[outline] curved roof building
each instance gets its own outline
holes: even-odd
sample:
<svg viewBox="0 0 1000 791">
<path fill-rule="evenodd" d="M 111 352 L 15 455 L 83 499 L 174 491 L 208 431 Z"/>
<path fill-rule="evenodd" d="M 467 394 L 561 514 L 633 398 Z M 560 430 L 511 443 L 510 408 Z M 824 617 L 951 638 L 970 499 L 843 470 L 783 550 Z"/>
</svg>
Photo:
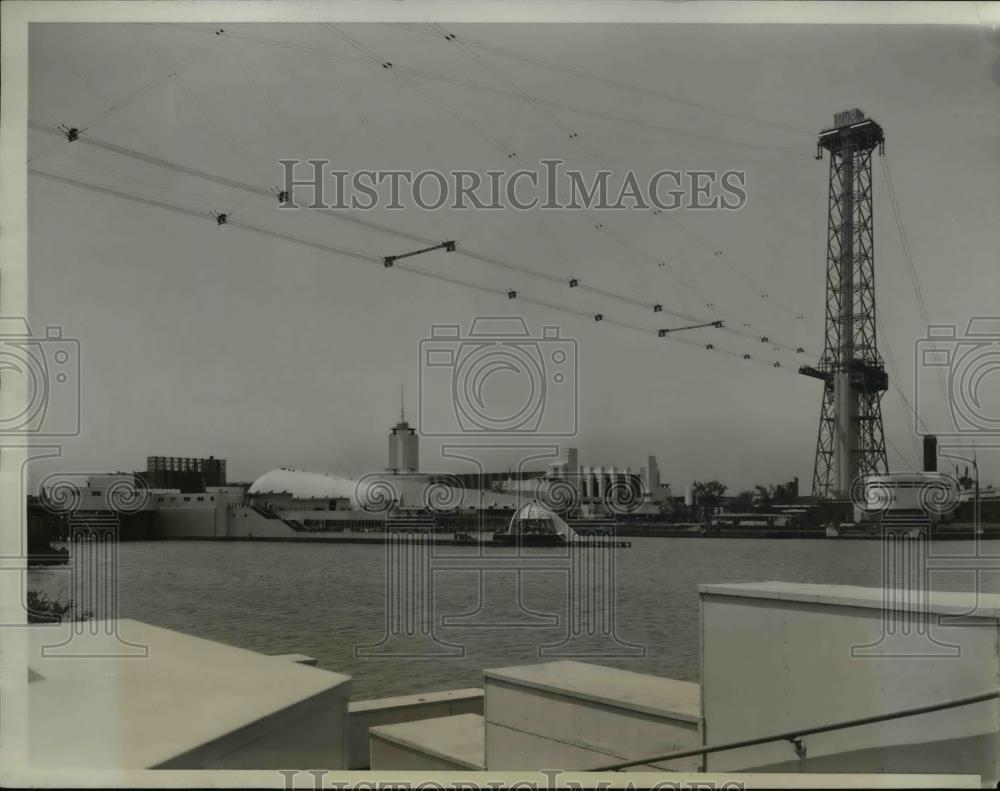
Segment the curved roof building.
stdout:
<svg viewBox="0 0 1000 791">
<path fill-rule="evenodd" d="M 267 472 L 256 479 L 246 492 L 250 495 L 286 495 L 296 499 L 327 499 L 354 498 L 356 482 L 351 479 L 295 470 L 276 469 Z"/>
<path fill-rule="evenodd" d="M 376 512 L 395 507 L 450 511 L 458 509 L 514 508 L 522 501 L 517 496 L 477 489 L 467 489 L 433 480 L 430 476 L 418 474 L 374 473 L 355 479 L 296 470 L 278 469 L 266 472 L 256 479 L 246 492 L 251 497 L 285 497 L 295 500 L 322 500 L 349 499 L 352 509 Z"/>
</svg>

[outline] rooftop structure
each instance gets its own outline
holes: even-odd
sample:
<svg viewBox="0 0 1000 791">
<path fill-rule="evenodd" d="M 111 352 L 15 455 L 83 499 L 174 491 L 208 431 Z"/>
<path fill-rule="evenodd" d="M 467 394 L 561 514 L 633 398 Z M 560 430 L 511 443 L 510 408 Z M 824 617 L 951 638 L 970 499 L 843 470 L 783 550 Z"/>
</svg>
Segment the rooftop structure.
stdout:
<svg viewBox="0 0 1000 791">
<path fill-rule="evenodd" d="M 204 492 L 207 486 L 224 486 L 227 482 L 226 459 L 217 459 L 213 456 L 205 458 L 197 457 L 179 457 L 147 456 L 146 471 L 135 474 L 144 481 L 148 489 L 178 489 L 184 492 Z"/>
</svg>

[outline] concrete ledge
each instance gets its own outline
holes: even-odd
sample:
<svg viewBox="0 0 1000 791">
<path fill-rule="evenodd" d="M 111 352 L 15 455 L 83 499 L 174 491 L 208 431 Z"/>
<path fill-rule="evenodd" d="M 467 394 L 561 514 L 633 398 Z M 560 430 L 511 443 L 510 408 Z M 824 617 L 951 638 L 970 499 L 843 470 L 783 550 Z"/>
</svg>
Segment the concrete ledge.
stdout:
<svg viewBox="0 0 1000 791">
<path fill-rule="evenodd" d="M 484 671 L 486 682 L 486 762 L 489 770 L 537 770 L 544 769 L 585 770 L 604 765 L 696 747 L 700 744 L 700 688 L 698 684 L 573 661 L 554 662 Z M 680 771 L 696 769 L 700 759 L 692 757 L 673 761 L 668 768 Z"/>
<path fill-rule="evenodd" d="M 495 680 L 519 687 L 534 689 L 632 711 L 697 723 L 700 719 L 700 689 L 699 684 L 574 661 L 557 661 L 541 664 L 484 670 L 486 680 Z"/>
<path fill-rule="evenodd" d="M 370 765 L 370 755 L 369 732 L 372 727 L 386 725 L 414 722 L 465 714 L 484 714 L 484 690 L 479 688 L 464 688 L 411 695 L 350 702 L 348 706 L 349 748 L 349 769 L 367 769 Z"/>
<path fill-rule="evenodd" d="M 289 653 L 287 654 L 272 655 L 274 659 L 279 659 L 289 661 L 304 665 L 315 667 L 319 664 L 316 658 L 300 653 Z"/>
<path fill-rule="evenodd" d="M 482 771 L 484 767 L 484 721 L 482 716 L 475 714 L 463 714 L 452 716 L 391 725 L 375 726 L 370 731 L 371 769 L 376 770 L 471 770 Z"/>
<path fill-rule="evenodd" d="M 1000 594 L 969 592 L 954 592 L 930 590 L 920 596 L 915 596 L 912 591 L 841 585 L 811 584 L 771 581 L 756 583 L 709 584 L 697 586 L 701 596 L 713 596 L 800 602 L 812 604 L 875 609 L 884 609 L 889 601 L 893 609 L 944 615 L 973 615 L 983 618 L 1000 618 Z"/>
</svg>

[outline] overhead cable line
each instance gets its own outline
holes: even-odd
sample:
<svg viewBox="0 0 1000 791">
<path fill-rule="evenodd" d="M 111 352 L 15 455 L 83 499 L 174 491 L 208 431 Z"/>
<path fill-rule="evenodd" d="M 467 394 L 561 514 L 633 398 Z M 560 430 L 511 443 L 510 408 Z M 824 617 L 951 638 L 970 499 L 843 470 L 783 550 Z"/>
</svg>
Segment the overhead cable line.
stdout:
<svg viewBox="0 0 1000 791">
<path fill-rule="evenodd" d="M 903 222 L 897 195 L 887 158 L 884 154 L 880 159 L 897 229 L 899 235 L 904 259 L 910 278 L 914 294 L 926 333 L 931 325 L 918 274 Z M 949 392 L 941 366 L 934 366 L 945 403 L 949 403 Z"/>
<path fill-rule="evenodd" d="M 648 335 L 652 335 L 761 365 L 794 373 L 794 369 L 781 366 L 779 361 L 772 362 L 746 354 L 719 348 L 711 343 L 705 344 L 674 335 L 672 331 L 664 332 L 623 321 L 601 314 L 591 314 L 586 311 L 487 286 L 403 264 L 398 264 L 391 267 L 424 277 L 473 289 L 496 296 L 505 296 L 560 312 L 604 322 Z M 373 264 L 381 264 L 384 258 L 373 254 L 319 242 L 250 223 L 232 219 L 226 214 L 217 214 L 213 217 L 219 225 L 249 231 L 291 243 Z M 28 168 L 29 174 L 53 181 L 188 216 L 205 221 L 213 216 L 169 202 L 148 198 L 112 188 L 38 169 Z"/>
<path fill-rule="evenodd" d="M 592 156 L 596 156 L 578 139 L 578 135 L 562 123 L 520 90 L 515 84 L 505 78 L 474 53 L 467 53 L 478 63 L 510 87 L 516 95 L 534 105 L 558 128 L 564 132 L 576 143 L 582 145 Z M 323 27 L 347 42 L 354 48 L 368 57 L 371 61 L 379 63 L 390 71 L 394 70 L 394 64 L 385 60 L 376 52 L 352 36 L 332 25 L 324 23 Z M 411 81 L 403 79 L 407 84 L 436 100 L 448 109 L 450 113 L 475 131 L 482 131 L 476 124 L 438 97 L 423 90 Z M 770 341 L 767 335 L 756 336 L 730 328 L 725 328 L 728 332 L 765 343 L 771 343 L 796 353 L 804 353 L 804 348 L 799 346 L 791 346 Z M 486 139 L 509 158 L 516 155 L 489 135 L 484 133 Z M 504 263 L 499 264 L 508 268 L 515 269 L 534 276 L 539 276 L 536 271 Z M 623 299 L 617 295 L 605 294 L 618 299 Z M 687 320 L 698 320 L 688 317 Z M 403 76 L 396 73 L 397 78 Z M 600 223 L 597 227 L 604 227 Z"/>
<path fill-rule="evenodd" d="M 178 72 L 199 56 L 214 47 L 222 40 L 219 36 L 222 30 L 217 30 L 213 39 L 197 47 L 185 57 L 163 69 L 156 77 L 142 85 L 89 120 L 78 127 L 64 125 L 58 128 L 68 142 L 73 142 L 82 139 L 82 135 L 114 114 L 122 110 L 166 80 L 177 76 Z M 56 143 L 35 155 L 29 162 L 36 162 L 42 155 L 56 147 Z"/>
<path fill-rule="evenodd" d="M 687 139 L 690 145 L 714 145 L 772 152 L 811 159 L 815 156 L 806 148 L 798 146 L 778 146 L 741 141 L 688 131 L 627 117 L 614 113 L 606 113 L 531 96 L 532 102 L 552 109 L 600 119 L 611 123 L 629 125 Z M 396 73 L 450 84 L 493 95 L 524 101 L 524 97 L 512 91 L 492 87 L 444 74 L 429 72 L 389 61 L 376 61 L 368 56 L 352 55 L 335 52 L 325 48 L 298 44 L 278 39 L 236 32 L 227 29 L 223 36 L 265 45 L 285 48 L 309 54 L 384 68 L 391 68 Z M 204 33 L 212 32 L 205 29 L 179 25 L 173 25 Z"/>
<path fill-rule="evenodd" d="M 215 38 L 198 47 L 187 56 L 176 62 L 167 66 L 161 73 L 151 80 L 82 125 L 80 132 L 85 132 L 112 115 L 122 110 L 165 80 L 177 76 L 180 70 L 189 65 L 198 57 L 219 44 L 222 40 L 221 36 L 222 30 L 214 30 Z"/>
<path fill-rule="evenodd" d="M 592 151 L 578 133 L 563 123 L 543 106 L 537 103 L 513 82 L 476 53 L 467 47 L 465 43 L 439 25 L 433 24 L 440 36 L 454 44 L 482 68 L 487 71 L 530 104 L 534 106 L 550 123 L 566 135 L 576 145 L 584 150 L 591 158 L 604 162 L 604 158 Z M 747 281 L 761 295 L 761 299 L 769 300 L 769 294 L 763 291 L 753 278 L 727 261 L 727 265 Z M 730 328 L 726 328 L 728 332 L 767 342 L 766 336 L 755 336 Z M 804 353 L 803 347 L 775 344 L 795 353 Z M 627 243 L 608 229 L 607 231 L 622 244 Z M 604 222 L 593 226 L 598 229 L 605 229 Z M 354 42 L 356 46 L 364 50 L 360 43 Z M 627 301 L 636 304 L 635 300 L 623 298 Z M 699 321 L 690 317 L 685 317 L 690 321 Z M 649 307 L 643 303 L 637 303 L 642 307 Z M 786 310 L 790 310 L 776 302 L 774 302 Z M 624 299 L 615 295 L 609 295 L 619 299 Z M 717 257 L 720 251 L 714 251 Z M 683 283 L 689 288 L 689 284 Z"/>
<path fill-rule="evenodd" d="M 207 175 L 194 169 L 168 162 L 160 158 L 151 157 L 129 149 L 100 141 L 94 141 L 93 144 L 111 151 L 137 157 L 143 161 L 174 169 L 195 176 Z M 369 61 L 380 61 L 380 56 L 360 42 L 332 26 L 325 26 L 332 32 L 338 35 L 364 54 Z M 246 190 L 261 196 L 273 194 L 272 192 L 241 182 L 221 177 L 207 176 L 226 186 Z M 588 286 L 584 289 L 640 307 L 662 310 L 662 306 L 645 304 L 609 291 Z M 552 282 L 552 278 L 525 267 L 520 267 L 481 255 L 473 256 L 492 264 L 504 266 L 534 277 L 542 277 Z M 332 214 L 336 218 L 348 221 L 377 230 L 392 233 L 398 233 L 395 229 L 339 214 Z M 727 327 L 728 332 L 756 341 L 758 337 Z M 800 353 L 804 350 L 799 347 L 793 347 L 775 342 L 775 350 L 780 347 Z M 698 321 L 695 317 L 670 310 L 666 311 L 690 321 Z M 467 119 L 448 105 L 443 103 L 459 119 L 468 122 Z M 413 240 L 429 244 L 431 240 L 407 235 Z M 504 146 L 498 145 L 495 139 L 488 135 L 488 139 L 502 151 L 507 150 Z M 427 93 L 409 80 L 403 80 L 421 93 Z M 758 339 L 763 343 L 772 343 L 767 336 L 762 336 Z M 383 63 L 385 67 L 392 68 L 392 63 Z M 553 118 L 551 114 L 546 112 L 546 117 Z M 224 215 L 220 222 L 225 222 Z M 474 123 L 473 128 L 479 129 Z M 747 328 L 750 324 L 744 324 Z"/>
<path fill-rule="evenodd" d="M 344 32 L 335 26 L 327 23 L 321 23 L 323 28 L 345 40 L 351 45 L 367 55 L 370 61 L 393 73 L 395 77 L 445 109 L 450 115 L 504 154 L 508 158 L 514 158 L 516 153 L 474 121 L 458 111 L 438 96 L 397 71 L 393 63 L 383 58 L 353 37 Z"/>
<path fill-rule="evenodd" d="M 592 150 L 577 132 L 563 123 L 543 106 L 522 91 L 519 86 L 486 61 L 469 47 L 466 42 L 436 23 L 431 23 L 431 27 L 435 29 L 438 35 L 455 45 L 476 63 L 538 110 L 549 122 L 566 135 L 576 145 L 585 151 L 591 158 L 607 164 L 607 160 Z M 760 295 L 760 299 L 776 305 L 787 313 L 801 317 L 801 313 L 770 297 L 768 291 L 758 284 L 755 279 L 736 265 L 723 258 L 725 265 L 750 285 L 754 292 Z M 715 257 L 719 257 L 722 251 L 717 250 L 705 240 L 689 231 L 679 221 L 677 225 L 684 232 L 713 252 Z M 601 223 L 596 228 L 603 229 L 605 224 Z M 665 216 L 659 212 L 654 216 Z M 624 244 L 624 240 L 618 240 Z"/>
<path fill-rule="evenodd" d="M 431 23 L 436 30 L 426 29 L 414 24 L 400 23 L 384 23 L 395 27 L 404 28 L 425 35 L 442 35 L 452 41 L 549 70 L 569 75 L 627 92 L 676 104 L 731 119 L 812 136 L 813 132 L 788 124 L 726 110 L 657 90 L 631 84 L 519 53 L 507 49 L 464 37 L 460 37 L 444 29 L 440 24 Z"/>
<path fill-rule="evenodd" d="M 274 194 L 271 190 L 150 155 L 91 136 L 86 136 L 80 140 L 85 145 L 135 159 L 142 162 L 273 200 Z M 525 266 L 513 263 L 463 247 L 458 250 L 460 254 L 488 264 L 554 284 L 567 285 L 567 280 Z M 647 310 L 661 311 L 675 316 L 686 321 L 697 322 L 701 318 L 651 302 L 645 302 L 590 285 L 584 285 L 582 289 L 594 294 Z M 330 210 L 325 216 L 428 245 L 436 244 L 435 240 L 401 231 L 386 225 Z M 744 331 L 726 327 L 723 331 L 752 340 L 775 345 L 798 354 L 801 347 L 796 347 L 770 340 L 767 336 L 758 337 Z M 30 121 L 29 128 L 58 135 L 58 130 Z"/>
<path fill-rule="evenodd" d="M 150 155 L 91 136 L 81 137 L 80 142 L 88 146 L 108 151 L 169 170 L 216 183 L 220 185 L 268 198 L 274 200 L 274 190 L 258 186 Z M 434 240 L 406 232 L 399 229 L 350 215 L 340 213 L 335 210 L 326 210 L 323 215 L 381 232 L 391 234 L 419 243 L 434 244 Z M 49 133 L 60 134 L 58 129 L 29 121 L 30 128 Z"/>
</svg>

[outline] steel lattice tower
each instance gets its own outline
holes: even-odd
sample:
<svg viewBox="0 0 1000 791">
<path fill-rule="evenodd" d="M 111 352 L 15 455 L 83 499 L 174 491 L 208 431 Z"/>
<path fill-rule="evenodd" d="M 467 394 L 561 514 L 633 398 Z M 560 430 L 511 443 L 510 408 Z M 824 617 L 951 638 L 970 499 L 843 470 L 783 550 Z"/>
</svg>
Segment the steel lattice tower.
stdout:
<svg viewBox="0 0 1000 791">
<path fill-rule="evenodd" d="M 824 148 L 830 154 L 825 333 L 824 351 L 817 367 L 802 366 L 799 372 L 823 380 L 824 386 L 814 468 L 813 495 L 820 498 L 847 497 L 860 477 L 888 472 L 880 400 L 889 385 L 882 358 L 877 349 L 875 314 L 872 180 L 872 153 L 885 151 L 883 129 L 857 109 L 836 114 L 834 127 L 819 134 L 816 159 L 821 159 Z"/>
</svg>

